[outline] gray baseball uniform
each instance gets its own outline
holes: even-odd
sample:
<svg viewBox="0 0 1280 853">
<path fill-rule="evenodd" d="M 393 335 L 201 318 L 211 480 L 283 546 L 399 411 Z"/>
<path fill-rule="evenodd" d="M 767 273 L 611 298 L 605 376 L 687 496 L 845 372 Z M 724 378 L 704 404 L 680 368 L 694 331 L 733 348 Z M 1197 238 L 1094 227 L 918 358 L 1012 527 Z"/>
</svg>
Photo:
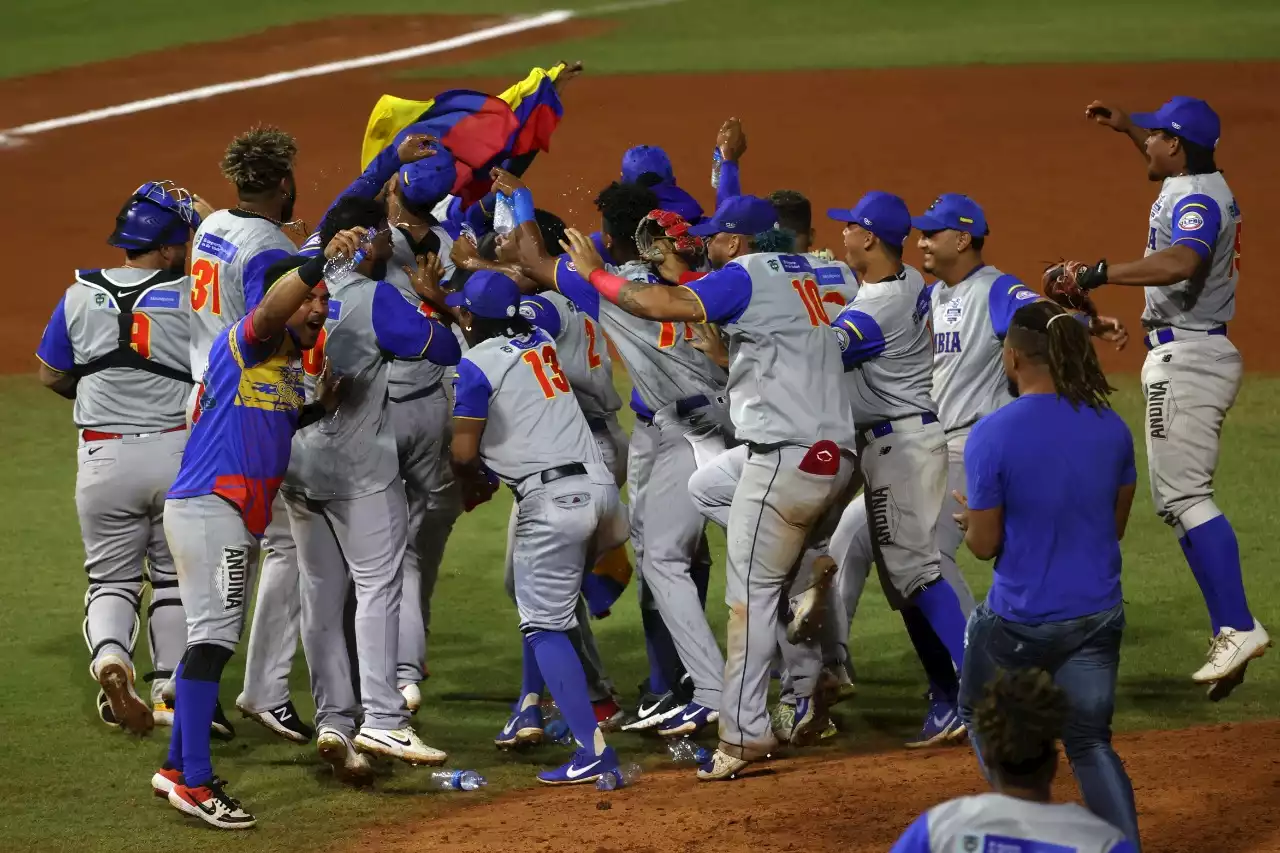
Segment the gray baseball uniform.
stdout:
<svg viewBox="0 0 1280 853">
<path fill-rule="evenodd" d="M 400 685 L 420 682 L 427 677 L 427 643 L 430 627 L 430 603 L 449 536 L 463 506 L 448 458 L 452 433 L 445 367 L 424 359 L 398 359 L 391 362 L 388 382 L 391 410 L 407 504 L 408 533 L 402 566 L 403 591 L 401 604 L 397 680 Z M 422 304 L 402 267 L 417 268 L 409 239 L 400 229 L 392 229 L 393 255 L 387 269 L 386 281 L 396 287 L 412 304 Z M 454 240 L 444 228 L 437 226 L 431 229 L 440 242 L 438 254 L 448 280 L 455 269 L 449 255 Z M 423 305 L 422 310 L 430 315 L 432 310 Z"/>
<path fill-rule="evenodd" d="M 73 417 L 80 434 L 75 500 L 86 554 L 85 568 L 89 583 L 85 599 L 84 637 L 94 663 L 104 654 L 116 653 L 131 661 L 138 627 L 144 578 L 152 588 L 148 617 L 148 636 L 152 663 L 159 677 L 152 681 L 152 701 L 157 702 L 186 646 L 186 624 L 173 560 L 163 532 L 164 496 L 176 476 L 187 437 L 183 405 L 192 384 L 189 374 L 188 279 L 185 275 L 157 270 L 117 268 L 97 271 L 80 271 L 53 313 L 37 354 L 52 369 L 78 377 Z"/>
<path fill-rule="evenodd" d="M 729 424 L 723 394 L 724 372 L 691 345 L 691 336 L 683 326 L 638 318 L 603 300 L 589 282 L 580 276 L 567 258 L 560 259 L 556 271 L 556 288 L 590 319 L 598 321 L 621 356 L 643 405 L 654 413 L 649 434 L 637 447 L 634 434 L 629 466 L 643 466 L 652 459 L 645 477 L 637 467 L 628 471 L 629 495 L 632 522 L 631 532 L 642 581 L 642 603 L 654 605 L 671 633 L 679 658 L 694 682 L 694 702 L 711 709 L 719 709 L 724 668 L 719 646 L 707 622 L 689 569 L 705 524 L 688 495 L 688 479 L 697 469 L 694 443 L 725 445 L 721 436 Z M 634 281 L 656 281 L 648 265 L 634 261 L 610 271 Z M 659 500 L 648 501 L 649 495 L 661 495 Z"/>
<path fill-rule="evenodd" d="M 355 633 L 365 728 L 391 730 L 403 727 L 408 716 L 396 680 L 402 562 L 406 538 L 407 513 L 387 390 L 389 366 L 386 354 L 457 360 L 456 342 L 441 325 L 425 317 L 390 284 L 372 281 L 355 272 L 330 282 L 330 311 L 326 326 L 325 353 L 335 373 L 349 378 L 350 387 L 337 412 L 297 435 L 284 488 L 300 566 L 302 637 L 317 707 L 317 726 L 330 726 L 352 734 L 359 713 L 341 626 L 349 577 L 354 584 L 356 600 Z"/>
<path fill-rule="evenodd" d="M 1120 830 L 1075 803 L 1041 803 L 992 792 L 950 800 L 931 808 L 910 825 L 892 849 L 898 853 L 968 853 L 974 851 L 1072 851 L 1079 853 L 1106 853 L 1135 850 Z"/>
<path fill-rule="evenodd" d="M 852 452 L 857 437 L 849 416 L 849 403 L 843 384 L 839 345 L 831 332 L 811 264 L 802 256 L 756 253 L 736 259 L 724 268 L 688 285 L 702 303 L 707 321 L 726 327 L 730 335 L 729 398 L 735 436 L 750 448 L 728 515 L 726 601 L 730 609 L 725 676 L 720 719 L 720 750 L 748 760 L 764 757 L 776 747 L 767 710 L 769 671 L 777 645 L 777 624 L 782 586 L 822 518 L 842 498 L 853 475 Z"/>
<path fill-rule="evenodd" d="M 1167 178 L 1151 211 L 1146 254 L 1151 254 L 1177 244 L 1194 248 L 1206 262 L 1194 277 L 1171 287 L 1146 288 L 1143 321 L 1150 350 L 1140 373 L 1147 405 L 1146 443 L 1152 495 L 1156 511 L 1166 523 L 1189 530 L 1221 514 L 1213 501 L 1213 480 L 1217 465 L 1222 424 L 1237 395 L 1242 377 L 1242 356 L 1226 336 L 1226 323 L 1233 317 L 1239 272 L 1238 246 L 1241 215 L 1233 195 L 1221 172 Z"/>
</svg>

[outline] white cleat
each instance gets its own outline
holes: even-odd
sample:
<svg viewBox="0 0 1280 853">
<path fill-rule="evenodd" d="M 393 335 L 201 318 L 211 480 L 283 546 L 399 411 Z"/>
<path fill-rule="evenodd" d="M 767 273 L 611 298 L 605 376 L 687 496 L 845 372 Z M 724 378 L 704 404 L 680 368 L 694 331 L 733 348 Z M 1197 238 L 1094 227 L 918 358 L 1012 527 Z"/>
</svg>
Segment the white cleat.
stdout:
<svg viewBox="0 0 1280 853">
<path fill-rule="evenodd" d="M 109 654 L 98 659 L 91 667 L 92 676 L 99 683 L 109 705 L 111 715 L 118 724 L 131 733 L 140 735 L 149 733 L 155 725 L 152 706 L 141 698 L 135 690 L 133 669 L 129 662 L 117 655 Z"/>
<path fill-rule="evenodd" d="M 731 779 L 748 766 L 749 762 L 745 760 L 731 756 L 717 749 L 713 754 L 710 761 L 700 766 L 697 772 L 697 778 L 701 781 L 721 781 Z"/>
<path fill-rule="evenodd" d="M 412 728 L 407 726 L 396 730 L 384 730 L 367 727 L 361 727 L 354 740 L 354 744 L 360 751 L 389 758 L 399 759 L 408 763 L 435 766 L 444 764 L 447 759 L 446 753 L 426 745 Z"/>
<path fill-rule="evenodd" d="M 411 683 L 400 686 L 399 690 L 404 699 L 407 709 L 411 715 L 416 715 L 422 704 L 422 698 L 419 686 L 415 683 Z"/>
<path fill-rule="evenodd" d="M 836 563 L 828 556 L 823 555 L 815 559 L 812 569 L 812 585 L 794 600 L 792 608 L 792 618 L 786 629 L 786 635 L 789 642 L 794 643 L 810 642 L 816 638 L 825 614 L 825 599 L 837 569 Z"/>
<path fill-rule="evenodd" d="M 356 785 L 367 784 L 373 778 L 373 768 L 368 758 L 357 750 L 351 739 L 341 732 L 332 728 L 321 728 L 317 738 L 317 746 L 320 757 L 332 767 L 336 778 L 345 783 Z"/>
<path fill-rule="evenodd" d="M 1192 675 L 1192 681 L 1199 683 L 1211 683 L 1233 676 L 1253 659 L 1263 655 L 1272 642 L 1262 624 L 1255 620 L 1252 630 L 1244 631 L 1223 627 L 1211 642 L 1206 663 Z"/>
</svg>

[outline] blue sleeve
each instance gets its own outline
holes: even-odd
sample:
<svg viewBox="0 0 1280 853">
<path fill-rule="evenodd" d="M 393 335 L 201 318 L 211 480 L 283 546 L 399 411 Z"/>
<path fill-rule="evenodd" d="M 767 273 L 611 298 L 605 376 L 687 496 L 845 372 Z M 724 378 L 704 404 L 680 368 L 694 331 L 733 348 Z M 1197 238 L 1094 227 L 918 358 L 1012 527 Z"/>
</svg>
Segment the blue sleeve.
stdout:
<svg viewBox="0 0 1280 853">
<path fill-rule="evenodd" d="M 466 225 L 472 229 L 478 239 L 492 230 L 492 214 L 495 209 L 496 193 L 489 193 L 466 209 L 461 211 L 461 202 L 457 199 L 458 207 L 457 221 L 461 224 Z M 451 206 L 451 219 L 453 215 L 453 210 Z"/>
<path fill-rule="evenodd" d="M 311 258 L 315 257 L 321 254 L 323 248 L 320 244 L 320 233 L 318 230 L 313 232 L 301 246 L 298 253 L 299 255 Z"/>
<path fill-rule="evenodd" d="M 266 273 L 273 264 L 290 256 L 289 252 L 279 249 L 270 249 L 258 253 L 249 259 L 245 265 L 243 281 L 246 311 L 250 311 L 260 303 L 271 283 L 265 280 Z"/>
<path fill-rule="evenodd" d="M 734 323 L 740 318 L 750 304 L 752 292 L 751 276 L 741 265 L 732 263 L 684 286 L 696 296 L 702 305 L 706 322 L 718 324 Z"/>
<path fill-rule="evenodd" d="M 337 196 L 325 212 L 325 217 L 336 203 L 348 195 L 371 199 L 377 196 L 384 186 L 399 169 L 402 164 L 398 152 L 398 146 L 412 130 L 411 126 L 396 136 L 393 142 L 376 155 L 362 174 Z"/>
<path fill-rule="evenodd" d="M 379 347 L 399 358 L 424 358 L 439 365 L 456 365 L 461 357 L 461 348 L 455 336 L 444 326 L 415 307 L 393 286 L 386 282 L 377 282 L 372 308 L 372 322 Z"/>
<path fill-rule="evenodd" d="M 256 337 L 250 337 L 249 330 L 252 326 L 252 311 L 233 325 L 227 336 L 228 345 L 235 360 L 243 368 L 251 368 L 259 365 L 275 354 L 280 342 L 280 338 L 261 340 Z M 214 348 L 217 347 L 219 339 L 215 339 Z M 214 358 L 211 353 L 210 362 Z"/>
<path fill-rule="evenodd" d="M 1003 486 L 1000 474 L 999 446 L 1001 441 L 990 419 L 978 422 L 973 428 L 966 443 L 964 454 L 966 477 L 966 496 L 971 510 L 989 510 L 1003 506 Z"/>
<path fill-rule="evenodd" d="M 554 339 L 558 339 L 562 331 L 562 323 L 560 314 L 555 305 L 544 297 L 537 294 L 525 296 L 520 303 L 520 314 L 535 326 L 545 331 Z"/>
<path fill-rule="evenodd" d="M 717 188 L 716 203 L 717 209 L 729 199 L 742 195 L 740 179 L 740 168 L 737 162 L 725 160 L 720 164 L 720 180 Z"/>
<path fill-rule="evenodd" d="M 831 325 L 846 333 L 840 337 L 842 349 L 842 360 L 846 369 L 856 366 L 881 355 L 887 346 L 882 330 L 871 315 L 847 306 Z"/>
<path fill-rule="evenodd" d="M 555 271 L 555 288 L 572 302 L 581 311 L 594 320 L 599 320 L 600 295 L 590 283 L 578 273 L 568 256 L 560 256 L 557 260 Z"/>
<path fill-rule="evenodd" d="M 475 419 L 486 419 L 488 415 L 489 403 L 492 393 L 492 387 L 483 371 L 470 360 L 462 359 L 458 364 L 455 382 L 454 416 Z"/>
<path fill-rule="evenodd" d="M 590 235 L 591 239 L 602 259 L 607 265 L 616 266 L 616 264 L 604 242 L 603 234 L 600 232 L 595 232 Z"/>
<path fill-rule="evenodd" d="M 1024 305 L 1041 298 L 1039 294 L 1027 287 L 1012 275 L 1003 275 L 992 284 L 989 293 L 989 314 L 994 332 L 997 337 L 1003 339 L 1007 333 L 1013 314 Z"/>
<path fill-rule="evenodd" d="M 1185 245 L 1195 250 L 1202 260 L 1207 260 L 1212 256 L 1221 226 L 1221 211 L 1217 202 L 1205 194 L 1192 194 L 1177 200 L 1172 212 L 1173 223 L 1171 245 Z"/>
<path fill-rule="evenodd" d="M 925 812 L 912 822 L 891 848 L 890 853 L 930 853 L 931 849 L 928 822 L 928 812 Z"/>
<path fill-rule="evenodd" d="M 67 373 L 74 368 L 74 351 L 69 338 L 65 313 L 65 294 L 57 304 L 45 329 L 36 353 L 37 357 L 46 365 L 56 371 Z"/>
<path fill-rule="evenodd" d="M 1114 846 L 1107 853 L 1137 853 L 1137 849 L 1129 839 L 1123 839 Z"/>
</svg>

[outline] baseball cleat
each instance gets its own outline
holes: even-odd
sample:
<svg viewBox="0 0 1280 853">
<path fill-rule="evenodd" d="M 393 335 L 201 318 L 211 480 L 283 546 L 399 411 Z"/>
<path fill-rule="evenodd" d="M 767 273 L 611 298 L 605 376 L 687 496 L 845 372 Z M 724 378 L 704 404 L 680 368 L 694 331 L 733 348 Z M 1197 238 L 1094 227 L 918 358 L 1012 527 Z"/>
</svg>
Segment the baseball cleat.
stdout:
<svg viewBox="0 0 1280 853">
<path fill-rule="evenodd" d="M 104 691 L 100 689 L 97 695 L 96 702 L 99 716 L 103 723 L 112 728 L 119 728 L 120 724 L 116 719 L 110 707 L 110 703 Z"/>
<path fill-rule="evenodd" d="M 815 743 L 822 737 L 830 722 L 822 692 L 820 689 L 811 697 L 797 697 L 794 713 L 794 724 L 788 740 L 793 746 L 806 746 Z"/>
<path fill-rule="evenodd" d="M 606 733 L 620 730 L 623 723 L 626 718 L 626 713 L 613 698 L 603 699 L 592 703 L 597 724 L 601 731 Z"/>
<path fill-rule="evenodd" d="M 303 744 L 309 743 L 315 733 L 312 728 L 301 720 L 292 701 L 286 701 L 282 706 L 266 711 L 254 711 L 237 702 L 237 707 L 245 717 L 258 723 L 273 733 L 294 743 Z"/>
<path fill-rule="evenodd" d="M 657 727 L 657 735 L 664 737 L 682 737 L 694 735 L 706 726 L 718 722 L 718 711 L 692 702 Z"/>
<path fill-rule="evenodd" d="M 135 690 L 132 666 L 118 655 L 109 654 L 97 659 L 92 668 L 93 674 L 107 700 L 112 718 L 122 727 L 131 733 L 141 735 L 149 733 L 155 725 L 151 705 L 143 700 Z"/>
<path fill-rule="evenodd" d="M 422 698 L 419 686 L 415 683 L 410 683 L 399 686 L 399 690 L 404 699 L 407 709 L 411 715 L 416 715 L 422 704 Z"/>
<path fill-rule="evenodd" d="M 174 713 L 172 708 L 161 699 L 152 703 L 152 713 L 155 726 L 172 727 Z"/>
<path fill-rule="evenodd" d="M 166 765 L 156 771 L 151 778 L 151 785 L 154 795 L 161 798 L 167 798 L 169 793 L 182 782 L 181 772 Z"/>
<path fill-rule="evenodd" d="M 825 599 L 837 569 L 836 563 L 829 556 L 823 555 L 815 559 L 812 570 L 812 583 L 792 604 L 792 618 L 786 629 L 787 640 L 793 644 L 811 642 L 816 638 L 825 614 Z"/>
<path fill-rule="evenodd" d="M 837 665 L 824 668 L 821 682 L 822 688 L 827 691 L 827 703 L 829 707 L 857 696 L 857 689 L 847 670 L 842 666 Z"/>
<path fill-rule="evenodd" d="M 1206 694 L 1208 699 L 1213 702 L 1218 702 L 1227 698 L 1235 689 L 1243 683 L 1248 666 L 1248 661 L 1232 674 L 1210 684 Z"/>
<path fill-rule="evenodd" d="M 962 740 L 965 735 L 965 729 L 954 705 L 950 702 L 936 697 L 931 697 L 931 704 L 920 733 L 915 739 L 904 744 L 907 749 L 917 749 L 937 746 Z"/>
<path fill-rule="evenodd" d="M 776 738 L 782 742 L 789 742 L 796 718 L 796 707 L 790 704 L 780 703 L 773 711 L 771 715 L 771 728 Z"/>
<path fill-rule="evenodd" d="M 320 729 L 317 739 L 317 747 L 320 757 L 331 766 L 337 779 L 348 784 L 360 785 L 368 783 L 373 778 L 373 768 L 367 757 L 358 751 L 351 739 L 337 729 L 325 727 Z"/>
<path fill-rule="evenodd" d="M 697 772 L 697 778 L 701 781 L 723 781 L 731 779 L 749 765 L 749 761 L 731 756 L 718 749 L 713 754 L 710 761 L 700 766 Z"/>
<path fill-rule="evenodd" d="M 361 727 L 354 740 L 355 747 L 363 752 L 401 760 L 411 764 L 421 764 L 433 766 L 442 765 L 447 759 L 446 753 L 426 745 L 412 728 L 407 726 L 394 730 L 385 730 L 366 727 Z"/>
<path fill-rule="evenodd" d="M 600 754 L 594 755 L 583 749 L 576 750 L 570 762 L 557 768 L 539 773 L 537 777 L 539 782 L 549 785 L 569 785 L 593 782 L 606 773 L 618 770 L 619 764 L 617 756 L 612 747 L 605 747 Z"/>
<path fill-rule="evenodd" d="M 223 741 L 231 741 L 235 736 L 235 732 L 234 728 L 226 716 L 219 701 L 215 706 L 214 716 L 210 728 L 210 736 L 215 739 Z"/>
<path fill-rule="evenodd" d="M 524 710 L 514 712 L 494 740 L 495 745 L 500 749 L 508 750 L 540 744 L 544 737 L 541 709 L 537 703 Z"/>
<path fill-rule="evenodd" d="M 222 782 L 215 778 L 201 786 L 191 787 L 181 784 L 176 785 L 168 794 L 169 803 L 184 813 L 198 817 L 210 825 L 220 829 L 237 830 L 252 828 L 256 823 L 254 816 L 246 811 L 239 802 L 226 793 Z"/>
<path fill-rule="evenodd" d="M 1222 627 L 1210 645 L 1207 662 L 1192 675 L 1192 680 L 1198 683 L 1209 683 L 1224 679 L 1234 674 L 1254 658 L 1261 657 L 1272 644 L 1271 639 L 1261 624 L 1255 620 L 1252 630 L 1242 631 L 1227 627 Z"/>
<path fill-rule="evenodd" d="M 664 694 L 646 694 L 641 698 L 635 716 L 621 726 L 622 731 L 634 732 L 652 729 L 664 723 L 682 711 L 686 705 L 676 698 L 671 691 Z"/>
</svg>

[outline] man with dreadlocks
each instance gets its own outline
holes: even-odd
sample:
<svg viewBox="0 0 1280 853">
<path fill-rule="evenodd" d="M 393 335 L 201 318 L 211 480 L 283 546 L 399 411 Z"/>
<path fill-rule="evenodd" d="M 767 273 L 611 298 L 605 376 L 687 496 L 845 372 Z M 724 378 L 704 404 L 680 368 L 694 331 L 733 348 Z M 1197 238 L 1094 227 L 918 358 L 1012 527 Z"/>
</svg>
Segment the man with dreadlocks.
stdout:
<svg viewBox="0 0 1280 853">
<path fill-rule="evenodd" d="M 1035 301 L 1013 312 L 1003 344 L 1002 361 L 1013 401 L 979 421 L 971 431 L 964 450 L 968 497 L 953 495 L 962 507 L 955 517 L 973 554 L 983 561 L 995 558 L 994 580 L 986 601 L 975 608 L 967 627 L 958 710 L 967 727 L 972 724 L 982 688 L 999 668 L 1038 666 L 1050 672 L 1067 695 L 1070 707 L 1063 740 L 1085 803 L 1094 813 L 1122 829 L 1136 848 L 1139 839 L 1132 784 L 1110 742 L 1124 616 L 1121 589 L 1121 548 L 1136 483 L 1133 441 L 1126 424 L 1109 406 L 1110 388 L 1084 327 L 1063 309 L 1047 301 Z M 974 740 L 980 758 L 988 755 L 979 733 Z"/>
<path fill-rule="evenodd" d="M 973 731 L 981 746 L 993 792 L 950 800 L 928 810 L 911 824 L 892 848 L 890 853 L 928 853 L 959 850 L 1076 851 L 1080 853 L 1135 853 L 1137 844 L 1122 837 L 1120 831 L 1074 803 L 1052 803 L 1052 783 L 1058 767 L 1057 742 L 1069 720 L 1068 698 L 1050 674 L 1038 668 L 998 673 L 986 687 L 974 711 Z"/>
</svg>

